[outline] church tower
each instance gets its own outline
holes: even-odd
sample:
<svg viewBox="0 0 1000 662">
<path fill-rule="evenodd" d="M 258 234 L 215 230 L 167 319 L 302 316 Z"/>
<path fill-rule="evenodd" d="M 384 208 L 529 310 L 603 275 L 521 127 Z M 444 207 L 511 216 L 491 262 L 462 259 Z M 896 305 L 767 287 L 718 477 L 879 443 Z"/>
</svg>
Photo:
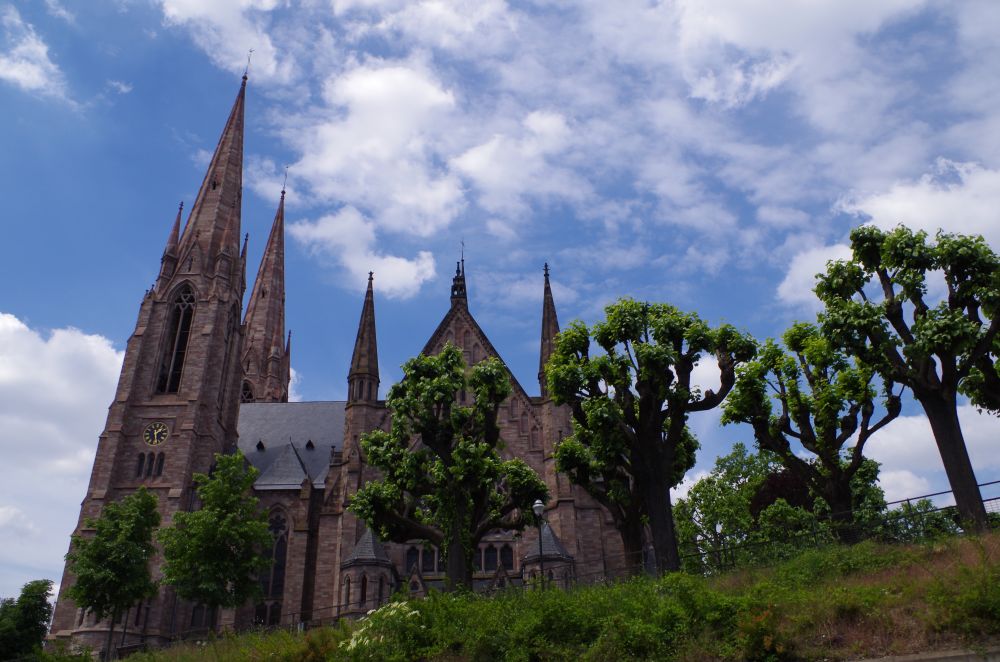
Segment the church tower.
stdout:
<svg viewBox="0 0 1000 662">
<path fill-rule="evenodd" d="M 285 331 L 284 232 L 284 213 L 285 191 L 282 190 L 278 207 L 246 310 L 244 325 L 246 336 L 241 360 L 243 375 L 240 402 L 287 402 L 290 378 L 290 335 L 286 340 Z"/>
<path fill-rule="evenodd" d="M 245 76 L 182 233 L 179 211 L 168 237 L 156 283 L 142 298 L 135 329 L 128 341 L 118 387 L 99 441 L 88 490 L 83 500 L 76 535 L 88 536 L 85 519 L 99 516 L 104 507 L 144 486 L 157 496 L 163 525 L 170 525 L 174 513 L 194 508 L 193 474 L 210 471 L 214 455 L 236 446 L 243 336 L 241 310 L 245 284 L 245 247 L 240 251 L 245 91 L 247 80 Z M 211 615 L 178 599 L 167 586 L 152 600 L 131 610 L 123 619 L 127 623 L 126 646 L 141 640 L 151 645 L 166 643 L 171 637 L 207 626 Z M 83 613 L 64 595 L 74 577 L 65 571 L 51 630 L 57 639 L 102 650 L 110 624 Z M 154 558 L 151 568 L 154 578 L 160 576 L 161 558 Z"/>
</svg>

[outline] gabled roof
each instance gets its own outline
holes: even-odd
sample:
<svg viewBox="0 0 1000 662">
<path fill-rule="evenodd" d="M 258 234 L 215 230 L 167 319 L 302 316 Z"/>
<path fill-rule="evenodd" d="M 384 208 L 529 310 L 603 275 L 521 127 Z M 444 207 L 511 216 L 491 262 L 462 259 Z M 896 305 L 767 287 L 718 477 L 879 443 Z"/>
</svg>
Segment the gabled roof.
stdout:
<svg viewBox="0 0 1000 662">
<path fill-rule="evenodd" d="M 546 559 L 554 558 L 572 560 L 573 556 L 567 551 L 551 527 L 547 522 L 543 522 L 541 529 L 541 556 Z M 525 562 L 539 559 L 539 551 L 537 546 L 529 545 L 529 552 L 524 558 Z"/>
<path fill-rule="evenodd" d="M 340 566 L 343 567 L 360 564 L 372 564 L 393 566 L 382 545 L 371 529 L 366 527 L 365 531 L 356 544 L 351 554 Z"/>
<path fill-rule="evenodd" d="M 317 487 L 322 487 L 333 451 L 343 449 L 345 401 L 329 401 L 325 402 L 248 403 L 240 404 L 238 424 L 239 448 L 249 461 L 263 473 L 286 452 L 285 448 L 291 444 L 311 481 Z M 296 490 L 302 482 L 300 478 L 295 485 Z M 258 444 L 263 445 L 263 450 L 258 450 Z"/>
<path fill-rule="evenodd" d="M 293 444 L 289 443 L 284 446 L 276 459 L 263 471 L 254 484 L 254 488 L 258 490 L 267 489 L 298 489 L 309 475 Z"/>
<path fill-rule="evenodd" d="M 499 352 L 498 352 L 472 314 L 463 306 L 452 306 L 443 318 L 421 351 L 425 355 L 432 354 L 450 326 L 458 319 L 464 320 L 471 328 L 481 342 L 487 355 L 498 358 L 503 364 L 509 376 L 515 391 L 519 392 L 525 399 L 530 399 L 525 390 L 511 370 L 507 366 Z"/>
</svg>

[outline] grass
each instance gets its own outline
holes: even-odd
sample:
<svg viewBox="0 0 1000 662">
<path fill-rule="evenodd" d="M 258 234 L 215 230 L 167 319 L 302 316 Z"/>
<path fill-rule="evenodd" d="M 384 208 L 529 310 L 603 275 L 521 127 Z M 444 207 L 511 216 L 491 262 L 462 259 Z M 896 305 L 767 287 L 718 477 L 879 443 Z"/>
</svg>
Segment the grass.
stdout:
<svg viewBox="0 0 1000 662">
<path fill-rule="evenodd" d="M 708 579 L 678 573 L 658 579 L 641 578 L 606 586 L 582 586 L 569 591 L 510 591 L 495 597 L 434 594 L 425 600 L 391 603 L 362 621 L 312 630 L 303 635 L 283 631 L 222 636 L 217 639 L 134 656 L 133 662 L 185 662 L 199 660 L 432 660 L 448 662 L 471 660 L 552 660 L 593 661 L 635 659 L 675 660 L 686 662 L 709 660 L 833 660 L 883 656 L 958 647 L 982 648 L 1000 644 L 1000 534 L 976 538 L 954 539 L 913 546 L 888 546 L 871 543 L 809 551 L 771 568 L 748 570 Z"/>
</svg>

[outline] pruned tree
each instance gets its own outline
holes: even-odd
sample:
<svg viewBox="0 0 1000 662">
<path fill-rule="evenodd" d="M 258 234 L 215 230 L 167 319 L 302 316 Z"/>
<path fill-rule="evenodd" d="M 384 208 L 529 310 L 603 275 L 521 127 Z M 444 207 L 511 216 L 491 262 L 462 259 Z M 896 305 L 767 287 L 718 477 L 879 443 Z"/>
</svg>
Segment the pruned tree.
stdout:
<svg viewBox="0 0 1000 662">
<path fill-rule="evenodd" d="M 500 453 L 503 446 L 497 421 L 499 406 L 511 392 L 509 373 L 500 361 L 491 357 L 467 371 L 461 351 L 449 342 L 439 355 L 412 358 L 403 365 L 404 378 L 390 389 L 386 402 L 392 418 L 390 431 L 375 430 L 361 437 L 361 445 L 368 463 L 381 471 L 381 479 L 367 482 L 353 497 L 349 508 L 368 523 L 381 537 L 398 542 L 419 538 L 438 546 L 444 552 L 450 588 L 472 588 L 472 555 L 480 540 L 492 529 L 521 529 L 531 521 L 531 504 L 537 499 L 548 499 L 545 484 L 522 459 L 503 459 Z M 462 407 L 458 401 L 461 392 L 471 392 L 471 405 Z"/>
<path fill-rule="evenodd" d="M 872 436 L 898 416 L 901 410 L 901 399 L 891 380 L 879 380 L 871 367 L 850 357 L 834 345 L 812 324 L 796 323 L 783 334 L 784 348 L 769 339 L 756 358 L 739 368 L 735 387 L 724 405 L 723 424 L 749 423 L 760 447 L 774 454 L 785 467 L 808 486 L 811 493 L 825 502 L 837 536 L 843 542 L 853 543 L 857 540 L 855 512 L 870 491 L 855 488 L 855 478 L 865 465 L 864 449 Z M 807 451 L 811 456 L 802 457 L 801 450 Z"/>
<path fill-rule="evenodd" d="M 931 243 L 925 234 L 901 226 L 887 232 L 872 226 L 862 226 L 851 232 L 852 259 L 830 262 L 825 273 L 819 275 L 815 292 L 826 306 L 821 315 L 822 329 L 834 344 L 845 347 L 864 364 L 874 367 L 886 380 L 907 386 L 925 411 L 962 518 L 975 529 L 986 525 L 986 515 L 958 416 L 958 393 L 967 394 L 978 406 L 1000 414 L 1000 379 L 996 363 L 1000 350 L 1000 259 L 981 237 L 939 233 Z M 928 279 L 940 277 L 943 281 L 941 300 L 929 293 Z"/>
<path fill-rule="evenodd" d="M 111 658 L 114 626 L 121 615 L 134 605 L 156 594 L 157 586 L 151 576 L 149 563 L 155 551 L 152 534 L 160 522 L 156 496 L 142 487 L 117 502 L 107 504 L 98 518 L 85 520 L 85 527 L 94 530 L 92 535 L 77 534 L 72 537 L 70 550 L 66 555 L 67 568 L 74 578 L 73 584 L 66 591 L 66 595 L 79 607 L 94 614 L 98 619 L 109 618 L 106 653 Z"/>
<path fill-rule="evenodd" d="M 611 512 L 623 522 L 637 512 L 648 522 L 658 572 L 679 569 L 679 558 L 669 492 L 693 463 L 696 445 L 686 425 L 690 413 L 710 410 L 720 405 L 734 384 L 736 367 L 755 355 L 755 341 L 728 324 L 713 328 L 693 313 L 685 313 L 667 304 L 648 304 L 625 298 L 605 308 L 606 319 L 590 328 L 576 321 L 558 336 L 555 351 L 547 366 L 549 389 L 557 403 L 570 405 L 575 423 L 572 435 L 562 442 L 561 462 L 590 494 L 612 504 Z M 691 380 L 696 365 L 706 354 L 717 361 L 721 387 L 703 391 Z M 634 532 L 622 529 L 623 541 L 629 547 Z M 591 355 L 592 341 L 602 353 Z"/>
<path fill-rule="evenodd" d="M 174 587 L 180 597 L 205 606 L 214 615 L 218 608 L 235 608 L 261 596 L 261 589 L 258 575 L 270 566 L 267 554 L 273 543 L 268 527 L 267 514 L 258 507 L 259 500 L 250 492 L 259 472 L 239 452 L 231 454 L 216 454 L 214 467 L 210 474 L 197 474 L 193 476 L 200 507 L 192 512 L 177 512 L 174 516 L 172 526 L 161 529 L 158 536 L 163 546 L 163 582 Z"/>
<path fill-rule="evenodd" d="M 52 592 L 53 581 L 45 579 L 31 581 L 24 584 L 17 599 L 7 598 L 0 600 L 0 660 L 28 659 L 33 654 L 39 652 L 47 631 L 53 608 L 48 599 Z"/>
</svg>

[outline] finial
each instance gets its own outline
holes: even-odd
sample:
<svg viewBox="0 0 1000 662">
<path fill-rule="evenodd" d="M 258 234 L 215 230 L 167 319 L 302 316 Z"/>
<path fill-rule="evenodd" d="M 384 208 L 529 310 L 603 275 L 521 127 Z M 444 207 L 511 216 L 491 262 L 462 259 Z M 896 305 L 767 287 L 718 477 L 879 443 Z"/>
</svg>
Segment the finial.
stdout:
<svg viewBox="0 0 1000 662">
<path fill-rule="evenodd" d="M 242 80 L 246 82 L 248 75 L 248 71 L 252 54 L 254 51 L 254 49 L 249 49 L 248 54 L 247 61 L 243 75 Z"/>
<path fill-rule="evenodd" d="M 180 200 L 179 206 L 178 213 L 181 213 L 183 209 L 184 204 L 183 199 L 181 202 Z"/>
<path fill-rule="evenodd" d="M 461 275 L 460 264 L 459 262 L 456 262 L 456 277 L 460 275 Z"/>
<path fill-rule="evenodd" d="M 368 278 L 369 283 L 371 283 L 373 280 L 373 271 L 369 271 Z"/>
<path fill-rule="evenodd" d="M 248 243 L 249 233 L 246 233 L 244 238 L 243 251 L 245 255 L 246 251 Z"/>
<path fill-rule="evenodd" d="M 549 278 L 549 267 L 548 262 L 544 263 L 544 270 L 543 268 L 545 278 Z"/>
<path fill-rule="evenodd" d="M 461 254 L 460 252 L 461 257 L 461 261 L 464 262 L 464 249 L 465 245 L 464 243 L 464 239 L 463 237 L 460 241 L 461 247 Z"/>
<path fill-rule="evenodd" d="M 284 198 L 286 190 L 287 178 L 289 166 L 286 164 L 284 172 L 284 177 L 282 186 L 281 193 L 282 198 Z"/>
</svg>

